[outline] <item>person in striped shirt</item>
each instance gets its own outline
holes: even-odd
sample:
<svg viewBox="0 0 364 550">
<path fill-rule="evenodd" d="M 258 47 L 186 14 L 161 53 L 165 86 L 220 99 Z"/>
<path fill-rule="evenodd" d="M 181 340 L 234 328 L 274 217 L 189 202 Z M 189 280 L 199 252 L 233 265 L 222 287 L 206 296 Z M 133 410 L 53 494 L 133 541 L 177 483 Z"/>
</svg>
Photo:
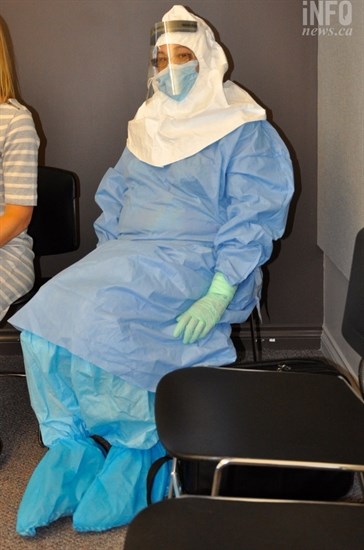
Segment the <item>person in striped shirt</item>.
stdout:
<svg viewBox="0 0 364 550">
<path fill-rule="evenodd" d="M 31 289 L 34 282 L 34 276 L 32 240 L 26 231 L 32 216 L 33 208 L 37 200 L 37 170 L 39 139 L 36 132 L 31 114 L 27 108 L 19 103 L 15 98 L 14 80 L 12 73 L 9 52 L 6 44 L 4 28 L 0 20 L 0 320 L 3 319 L 12 303 Z"/>
</svg>

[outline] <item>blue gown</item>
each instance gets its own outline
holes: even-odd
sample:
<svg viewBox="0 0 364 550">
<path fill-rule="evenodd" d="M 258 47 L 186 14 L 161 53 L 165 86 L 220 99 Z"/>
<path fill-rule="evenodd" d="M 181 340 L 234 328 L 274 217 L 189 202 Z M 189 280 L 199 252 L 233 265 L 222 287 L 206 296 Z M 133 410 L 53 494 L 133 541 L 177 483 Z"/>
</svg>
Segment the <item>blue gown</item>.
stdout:
<svg viewBox="0 0 364 550">
<path fill-rule="evenodd" d="M 22 344 L 31 401 L 39 421 L 44 441 L 50 448 L 32 476 L 19 509 L 17 531 L 24 535 L 35 535 L 35 529 L 63 515 L 73 515 L 74 527 L 79 531 L 100 530 L 127 523 L 146 504 L 144 491 L 146 473 L 151 463 L 163 453 L 155 428 L 153 412 L 155 387 L 163 375 L 177 368 L 198 365 L 220 365 L 232 363 L 237 357 L 230 338 L 230 324 L 244 321 L 259 302 L 261 286 L 261 267 L 271 256 L 273 241 L 283 234 L 293 189 L 292 167 L 287 149 L 273 127 L 265 121 L 247 123 L 191 157 L 163 167 L 157 167 L 141 162 L 126 148 L 115 168 L 108 170 L 97 191 L 96 200 L 103 212 L 94 224 L 99 241 L 97 248 L 85 257 L 50 280 L 27 305 L 12 317 L 11 322 L 22 331 Z M 239 286 L 235 296 L 220 321 L 205 338 L 187 345 L 173 335 L 177 317 L 207 292 L 215 272 L 221 272 L 230 284 Z M 103 435 L 113 446 L 105 460 L 91 438 L 92 434 Z M 162 498 L 168 476 L 162 474 L 157 486 L 158 498 Z M 52 473 L 57 475 L 58 489 L 53 488 Z M 69 483 L 69 471 L 74 472 L 73 485 Z"/>
</svg>

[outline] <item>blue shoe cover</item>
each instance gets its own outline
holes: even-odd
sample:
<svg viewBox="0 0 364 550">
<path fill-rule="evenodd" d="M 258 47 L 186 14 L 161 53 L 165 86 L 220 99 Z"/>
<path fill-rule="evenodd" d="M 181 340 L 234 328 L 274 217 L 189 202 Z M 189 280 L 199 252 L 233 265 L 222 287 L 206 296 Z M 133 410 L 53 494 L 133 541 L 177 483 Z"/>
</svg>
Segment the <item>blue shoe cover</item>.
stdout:
<svg viewBox="0 0 364 550">
<path fill-rule="evenodd" d="M 16 530 L 18 534 L 25 536 L 34 536 L 38 527 L 45 526 L 63 516 L 72 515 L 84 494 L 93 481 L 96 475 L 102 468 L 105 461 L 104 454 L 98 445 L 91 439 L 75 441 L 77 440 L 60 440 L 48 450 L 34 471 L 29 481 L 22 499 L 18 512 Z"/>
<path fill-rule="evenodd" d="M 138 512 L 147 506 L 146 495 L 146 482 L 149 469 L 152 463 L 166 452 L 158 442 L 152 449 L 133 449 L 112 446 L 106 458 L 104 466 L 82 499 L 73 517 L 73 526 L 78 532 L 93 531 L 101 531 L 128 524 Z M 155 486 L 153 492 L 153 500 L 160 500 L 165 496 L 169 478 L 169 469 L 163 467 L 155 480 Z"/>
</svg>

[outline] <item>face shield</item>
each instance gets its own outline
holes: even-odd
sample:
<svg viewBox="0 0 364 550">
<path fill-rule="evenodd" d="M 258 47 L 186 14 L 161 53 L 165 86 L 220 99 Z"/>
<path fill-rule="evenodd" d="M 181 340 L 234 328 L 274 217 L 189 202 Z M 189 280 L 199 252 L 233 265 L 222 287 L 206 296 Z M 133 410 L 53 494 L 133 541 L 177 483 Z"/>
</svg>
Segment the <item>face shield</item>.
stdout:
<svg viewBox="0 0 364 550">
<path fill-rule="evenodd" d="M 150 62 L 148 72 L 148 97 L 151 97 L 154 91 L 158 90 L 164 93 L 176 101 L 180 101 L 185 98 L 191 89 L 198 75 L 198 62 L 196 56 L 192 50 L 185 45 L 176 42 L 176 33 L 186 33 L 187 38 L 189 33 L 193 33 L 197 32 L 197 21 L 163 21 L 156 24 L 151 31 L 151 43 Z"/>
</svg>

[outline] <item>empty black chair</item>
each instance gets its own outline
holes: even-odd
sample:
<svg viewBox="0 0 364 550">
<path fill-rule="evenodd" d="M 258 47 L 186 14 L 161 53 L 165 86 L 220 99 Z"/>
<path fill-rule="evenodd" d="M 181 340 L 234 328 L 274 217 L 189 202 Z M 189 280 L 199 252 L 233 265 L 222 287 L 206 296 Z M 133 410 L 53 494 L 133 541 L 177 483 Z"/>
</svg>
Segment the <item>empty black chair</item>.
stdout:
<svg viewBox="0 0 364 550">
<path fill-rule="evenodd" d="M 344 337 L 351 347 L 358 353 L 361 358 L 359 369 L 359 382 L 362 394 L 364 396 L 364 300 L 364 228 L 359 231 L 356 238 L 353 257 L 350 277 L 342 325 L 342 332 Z"/>
<path fill-rule="evenodd" d="M 176 499 L 170 499 L 152 505 L 139 513 L 128 528 L 123 550 L 281 550 L 362 550 L 364 537 L 364 506 L 355 504 L 319 503 L 278 503 L 260 502 L 200 497 L 184 497 Z"/>
<path fill-rule="evenodd" d="M 350 489 L 354 471 L 364 471 L 364 449 L 363 442 L 364 406 L 351 389 L 340 377 L 323 374 L 283 373 L 210 367 L 183 368 L 168 374 L 158 383 L 156 395 L 156 423 L 160 439 L 173 461 L 170 496 L 194 491 L 188 478 L 203 475 L 211 478 L 210 494 L 219 495 L 222 476 L 226 471 L 228 487 L 243 497 L 324 499 L 327 491 L 328 498 L 337 498 Z M 319 477 L 313 476 L 312 487 L 308 486 L 306 474 L 308 468 Z M 237 465 L 245 467 L 241 479 Z M 322 490 L 319 482 L 328 478 Z M 211 463 L 210 474 L 204 463 Z M 333 480 L 326 473 L 331 471 L 335 475 Z M 347 471 L 349 475 L 342 476 L 342 471 Z M 200 469 L 192 468 L 195 462 Z M 336 473 L 340 474 L 336 484 Z"/>
</svg>

